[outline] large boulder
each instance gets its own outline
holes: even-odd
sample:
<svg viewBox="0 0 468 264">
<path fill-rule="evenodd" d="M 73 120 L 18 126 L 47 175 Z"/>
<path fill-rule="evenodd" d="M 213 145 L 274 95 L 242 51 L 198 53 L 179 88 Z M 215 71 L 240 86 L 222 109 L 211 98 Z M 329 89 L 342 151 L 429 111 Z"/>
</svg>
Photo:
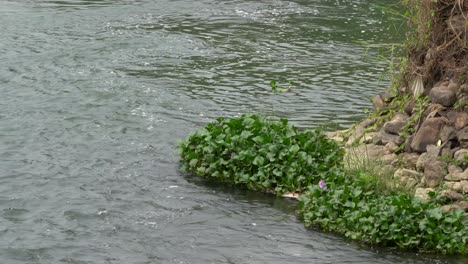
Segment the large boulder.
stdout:
<svg viewBox="0 0 468 264">
<path fill-rule="evenodd" d="M 433 188 L 439 186 L 439 184 L 443 182 L 444 178 L 447 173 L 445 167 L 445 163 L 437 159 L 432 158 L 427 162 L 426 162 L 424 166 L 424 180 L 426 184 L 427 187 L 429 187 Z"/>
<path fill-rule="evenodd" d="M 390 142 L 386 144 L 384 148 L 384 153 L 386 154 L 390 154 L 395 153 L 398 149 L 400 147 L 393 142 Z"/>
<path fill-rule="evenodd" d="M 411 143 L 411 148 L 415 151 L 421 153 L 426 151 L 426 147 L 431 144 L 435 145 L 439 139 L 441 129 L 445 122 L 444 118 L 430 118 L 425 120 L 422 124 L 420 128 L 415 135 Z"/>
<path fill-rule="evenodd" d="M 432 103 L 440 104 L 446 107 L 451 107 L 455 103 L 457 99 L 456 92 L 455 92 L 451 89 L 450 89 L 446 86 L 438 86 L 432 88 L 429 95 Z"/>
<path fill-rule="evenodd" d="M 402 161 L 405 167 L 412 169 L 416 169 L 416 165 L 420 155 L 416 153 L 407 153 L 405 152 L 401 154 Z"/>
<path fill-rule="evenodd" d="M 389 134 L 398 135 L 401 131 L 403 127 L 407 124 L 409 117 L 409 116 L 403 113 L 397 113 L 392 119 L 392 120 L 385 123 L 383 127 L 384 131 Z"/>
<path fill-rule="evenodd" d="M 374 137 L 373 142 L 374 144 L 379 145 L 386 145 L 391 142 L 397 145 L 401 145 L 404 141 L 404 138 L 398 135 L 390 134 L 385 132 L 384 129 L 381 129 L 378 134 Z"/>
</svg>

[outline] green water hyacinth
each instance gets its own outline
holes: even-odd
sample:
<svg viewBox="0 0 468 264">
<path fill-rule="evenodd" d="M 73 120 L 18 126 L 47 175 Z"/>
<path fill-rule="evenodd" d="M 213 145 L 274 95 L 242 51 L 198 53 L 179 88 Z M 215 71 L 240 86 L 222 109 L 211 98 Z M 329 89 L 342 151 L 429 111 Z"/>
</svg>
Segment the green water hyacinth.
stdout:
<svg viewBox="0 0 468 264">
<path fill-rule="evenodd" d="M 245 186 L 249 189 L 263 191 L 272 191 L 277 194 L 281 194 L 289 192 L 303 192 L 308 185 L 317 184 L 320 179 L 332 177 L 333 171 L 341 166 L 343 159 L 343 150 L 333 141 L 327 138 L 318 130 L 301 132 L 295 127 L 289 124 L 285 118 L 275 121 L 259 115 L 246 114 L 238 118 L 219 118 L 214 122 L 190 135 L 184 140 L 179 143 L 179 149 L 182 160 L 182 168 L 198 176 L 211 179 L 221 182 Z"/>
<path fill-rule="evenodd" d="M 354 177 L 347 175 L 343 167 L 343 149 L 335 142 L 327 138 L 318 130 L 301 132 L 284 119 L 276 121 L 257 115 L 246 114 L 238 118 L 220 118 L 190 135 L 186 139 L 179 142 L 182 169 L 197 175 L 217 182 L 232 184 L 264 192 L 273 192 L 279 195 L 286 193 L 302 193 L 298 205 L 298 213 L 307 227 L 317 227 L 324 231 L 336 233 L 370 244 L 423 251 L 463 254 L 467 252 L 468 232 L 467 214 L 462 211 L 442 212 L 437 201 L 423 202 L 407 194 L 381 192 L 376 178 L 369 175 Z"/>
<path fill-rule="evenodd" d="M 407 194 L 392 193 L 388 195 L 383 195 L 374 188 L 369 188 L 368 183 L 347 177 L 343 175 L 335 175 L 335 180 L 339 180 L 339 184 L 329 183 L 328 191 L 324 192 L 322 186 L 314 185 L 309 187 L 305 194 L 301 196 L 299 204 L 299 216 L 304 220 L 306 227 L 317 227 L 325 231 L 341 234 L 351 239 L 377 245 L 430 252 L 441 252 L 449 254 L 457 253 L 462 254 L 467 253 L 468 227 L 467 215 L 461 210 L 446 212 L 441 211 L 440 205 L 435 202 L 424 202 Z"/>
</svg>

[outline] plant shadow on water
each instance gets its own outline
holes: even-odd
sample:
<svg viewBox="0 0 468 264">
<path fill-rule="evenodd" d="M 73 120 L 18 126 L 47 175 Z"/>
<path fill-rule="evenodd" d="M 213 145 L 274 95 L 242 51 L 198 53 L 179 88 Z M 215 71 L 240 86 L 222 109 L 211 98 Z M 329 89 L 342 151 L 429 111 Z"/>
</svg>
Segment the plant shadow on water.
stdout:
<svg viewBox="0 0 468 264">
<path fill-rule="evenodd" d="M 254 191 L 228 184 L 216 182 L 215 180 L 203 178 L 198 177 L 189 173 L 180 172 L 184 178 L 191 184 L 193 184 L 199 187 L 207 188 L 217 193 L 222 193 L 231 197 L 235 200 L 244 202 L 253 203 L 269 206 L 280 211 L 281 212 L 287 214 L 295 214 L 297 202 L 297 200 L 288 198 L 279 197 L 273 194 Z"/>
<path fill-rule="evenodd" d="M 294 218 L 296 223 L 302 225 L 302 220 L 297 217 L 297 200 L 278 196 L 274 194 L 254 191 L 224 183 L 219 183 L 212 179 L 202 178 L 196 176 L 190 173 L 181 171 L 180 173 L 187 182 L 201 188 L 212 190 L 213 192 L 231 197 L 233 202 L 239 202 L 271 207 L 284 214 L 289 215 Z M 418 263 L 429 263 L 440 264 L 444 263 L 457 264 L 465 264 L 467 259 L 462 256 L 454 256 L 440 255 L 433 253 L 420 253 L 413 251 L 403 251 L 400 249 L 394 249 L 383 246 L 375 245 L 369 245 L 359 241 L 354 240 L 332 233 L 325 233 L 316 227 L 308 229 L 304 227 L 304 231 L 310 234 L 312 240 L 317 233 L 322 237 L 328 238 L 335 241 L 340 241 L 350 247 L 358 251 L 368 252 L 382 256 L 385 258 L 390 257 L 396 257 L 402 260 Z M 316 250 L 313 246 L 309 246 L 305 240 L 304 245 L 312 250 Z"/>
</svg>

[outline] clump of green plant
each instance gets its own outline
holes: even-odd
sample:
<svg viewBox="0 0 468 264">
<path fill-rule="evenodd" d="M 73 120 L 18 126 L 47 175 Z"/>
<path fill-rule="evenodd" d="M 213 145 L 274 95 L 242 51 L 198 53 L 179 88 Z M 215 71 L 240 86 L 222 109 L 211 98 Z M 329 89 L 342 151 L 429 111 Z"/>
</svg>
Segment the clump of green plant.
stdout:
<svg viewBox="0 0 468 264">
<path fill-rule="evenodd" d="M 258 115 L 247 114 L 237 118 L 228 119 L 221 118 L 190 135 L 184 140 L 179 143 L 179 149 L 182 160 L 182 168 L 199 176 L 212 179 L 221 182 L 242 185 L 249 189 L 263 191 L 272 191 L 278 194 L 290 192 L 303 192 L 307 186 L 317 183 L 320 179 L 333 177 L 336 170 L 341 167 L 344 151 L 333 141 L 327 138 L 318 130 L 300 132 L 285 119 L 274 121 Z"/>
<path fill-rule="evenodd" d="M 272 90 L 272 91 L 281 93 L 288 92 L 292 91 L 292 87 L 293 85 L 292 81 L 288 81 L 289 86 L 287 87 L 289 88 L 281 88 L 276 80 L 272 80 L 271 82 L 270 80 L 270 86 Z"/>
<path fill-rule="evenodd" d="M 442 201 L 435 199 L 425 203 L 408 193 L 396 192 L 387 187 L 388 183 L 379 178 L 378 168 L 370 163 L 353 163 L 344 169 L 343 150 L 333 141 L 328 139 L 318 130 L 300 132 L 285 119 L 274 121 L 261 116 L 248 114 L 237 118 L 228 119 L 220 118 L 192 134 L 179 143 L 183 169 L 200 176 L 220 182 L 244 186 L 252 190 L 281 194 L 291 192 L 301 193 L 298 213 L 308 227 L 318 227 L 325 231 L 333 232 L 371 244 L 425 251 L 463 254 L 468 251 L 468 227 L 467 214 L 461 210 L 446 212 L 441 211 Z"/>
<path fill-rule="evenodd" d="M 465 219 L 466 215 L 462 210 L 447 212 L 442 212 L 437 202 L 424 202 L 407 194 L 394 192 L 383 196 L 376 187 L 377 182 L 372 183 L 368 178 L 362 179 L 351 177 L 347 177 L 342 174 L 334 177 L 333 181 L 324 181 L 318 185 L 310 186 L 305 194 L 300 199 L 299 208 L 299 214 L 303 219 L 307 227 L 318 227 L 322 230 L 341 234 L 349 238 L 359 240 L 367 243 L 405 249 L 416 249 L 430 252 L 437 251 L 451 254 L 468 252 L 467 244 L 468 240 L 468 224 Z"/>
</svg>

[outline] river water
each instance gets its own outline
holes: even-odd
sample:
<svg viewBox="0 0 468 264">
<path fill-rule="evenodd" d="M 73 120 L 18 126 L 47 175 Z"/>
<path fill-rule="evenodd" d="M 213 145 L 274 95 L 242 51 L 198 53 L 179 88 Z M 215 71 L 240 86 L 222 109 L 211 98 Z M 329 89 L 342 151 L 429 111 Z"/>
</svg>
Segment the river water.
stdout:
<svg viewBox="0 0 468 264">
<path fill-rule="evenodd" d="M 270 196 L 213 185 L 181 173 L 175 148 L 177 140 L 219 116 L 234 116 L 247 112 L 286 117 L 299 126 L 345 128 L 364 116 L 363 111 L 371 105 L 367 99 L 385 88 L 386 81 L 378 81 L 386 66 L 377 60 L 377 51 L 364 47 L 361 42 L 376 44 L 402 41 L 398 26 L 375 5 L 388 5 L 395 1 L 325 0 L 304 1 L 254 0 L 66 0 L 60 1 L 32 0 L 0 0 L 0 263 L 382 263 L 462 263 L 464 259 L 420 255 L 370 248 L 333 235 L 305 229 L 294 215 L 294 202 Z M 292 92 L 281 94 L 272 93 L 268 84 L 273 79 L 286 88 L 292 80 Z"/>
</svg>

